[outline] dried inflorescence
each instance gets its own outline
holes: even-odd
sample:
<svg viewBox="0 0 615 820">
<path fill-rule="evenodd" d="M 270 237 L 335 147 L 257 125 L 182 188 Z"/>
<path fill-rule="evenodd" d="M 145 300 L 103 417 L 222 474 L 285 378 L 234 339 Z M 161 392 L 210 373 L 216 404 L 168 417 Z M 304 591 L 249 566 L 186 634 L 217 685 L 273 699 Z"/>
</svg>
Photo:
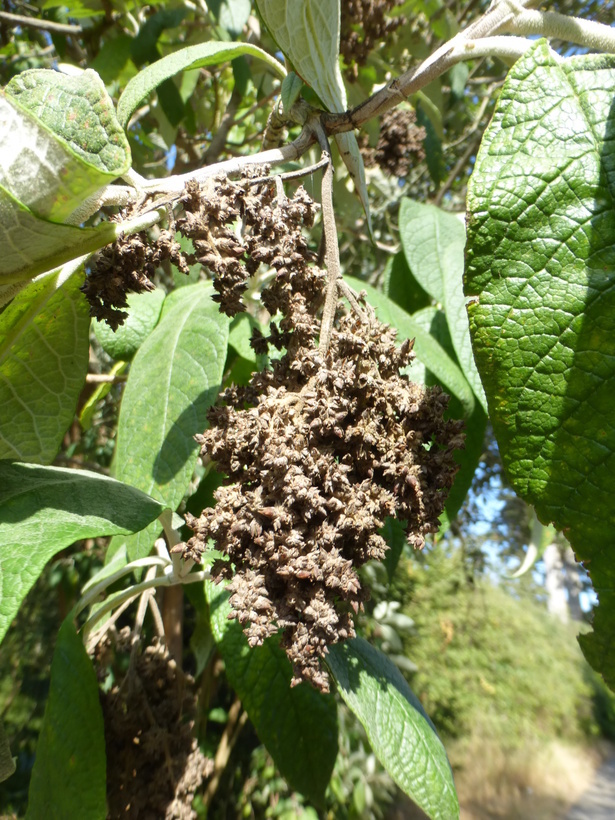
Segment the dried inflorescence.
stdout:
<svg viewBox="0 0 615 820">
<path fill-rule="evenodd" d="M 463 444 L 460 422 L 443 420 L 448 400 L 439 388 L 423 389 L 402 373 L 413 357 L 410 341 L 398 348 L 393 329 L 356 312 L 338 315 L 326 355 L 318 351 L 319 311 L 323 301 L 325 273 L 308 262 L 309 256 L 298 225 L 268 244 L 267 260 L 277 274 L 261 298 L 270 312 L 283 314 L 279 324 L 271 323 L 269 335 L 254 334 L 253 345 L 262 353 L 272 345 L 287 351 L 271 368 L 254 374 L 247 387 L 227 389 L 221 396 L 223 403 L 209 411 L 211 428 L 198 438 L 202 454 L 211 457 L 228 482 L 215 492 L 216 506 L 186 519 L 195 535 L 177 550 L 198 561 L 210 538 L 229 559 L 214 564 L 214 577 L 230 579 L 232 613 L 243 626 L 251 646 L 282 630 L 282 643 L 294 667 L 294 684 L 304 679 L 326 692 L 329 682 L 319 663 L 329 644 L 354 636 L 353 617 L 366 598 L 355 569 L 370 559 L 382 559 L 388 545 L 378 533 L 388 515 L 408 521 L 408 539 L 413 546 L 421 548 L 426 534 L 435 530 L 456 471 L 452 452 Z M 299 201 L 304 208 L 306 195 L 301 193 Z M 276 243 L 288 242 L 283 251 Z"/>
<path fill-rule="evenodd" d="M 297 266 L 314 258 L 302 233 L 303 227 L 311 227 L 318 208 L 301 187 L 291 200 L 281 195 L 273 181 L 254 184 L 254 176 L 267 174 L 267 168 L 261 165 L 238 181 L 231 181 L 225 176 L 209 178 L 204 185 L 189 182 L 181 199 L 182 213 L 173 224 L 174 231 L 163 230 L 151 238 L 144 232 L 121 238 L 101 252 L 82 289 L 90 304 L 90 314 L 115 329 L 126 319 L 127 295 L 132 292 L 143 292 L 154 288 L 152 281 L 156 268 L 166 261 L 173 263 L 184 273 L 188 273 L 190 264 L 200 263 L 213 274 L 217 300 L 223 312 L 232 317 L 246 308 L 242 300 L 249 279 L 263 263 L 277 270 L 289 264 Z M 194 252 L 182 253 L 180 244 L 175 239 L 175 231 L 193 242 Z"/>
<path fill-rule="evenodd" d="M 272 181 L 254 184 L 249 174 L 236 183 L 222 176 L 210 181 L 204 189 L 194 182 L 188 184 L 183 198 L 184 216 L 177 220 L 176 227 L 184 236 L 192 240 L 195 252 L 187 257 L 188 261 L 197 261 L 206 266 L 214 276 L 215 297 L 224 313 L 232 317 L 246 308 L 242 300 L 249 279 L 263 263 L 278 270 L 288 265 L 298 265 L 311 259 L 313 255 L 309 251 L 301 228 L 311 226 L 318 208 L 301 187 L 292 200 L 280 195 Z M 255 173 L 263 174 L 267 169 L 259 168 Z"/>
<path fill-rule="evenodd" d="M 81 289 L 84 293 L 90 305 L 90 316 L 105 322 L 114 330 L 124 322 L 128 315 L 123 309 L 128 306 L 127 297 L 128 293 L 138 293 L 153 290 L 155 286 L 151 280 L 157 267 L 164 261 L 168 260 L 177 265 L 182 272 L 187 272 L 186 264 L 181 254 L 180 246 L 170 231 L 161 230 L 156 239 L 151 239 L 143 232 L 120 238 L 100 252 L 94 266 Z"/>
<path fill-rule="evenodd" d="M 194 736 L 193 729 L 197 701 L 193 680 L 179 669 L 163 645 L 154 642 L 135 658 L 125 679 L 100 695 L 105 725 L 109 818 L 153 817 L 168 820 L 193 820 L 197 815 L 192 806 L 194 796 L 213 769 L 213 762 L 203 755 Z M 112 633 L 97 649 L 96 660 L 101 673 L 106 675 L 106 669 L 115 654 L 130 647 L 130 629 L 125 629 L 116 636 Z"/>
<path fill-rule="evenodd" d="M 341 7 L 341 24 L 340 51 L 348 68 L 346 74 L 349 80 L 356 80 L 358 75 L 358 66 L 364 65 L 373 49 L 387 40 L 395 30 L 407 22 L 407 18 L 401 15 L 390 16 L 391 11 L 405 0 L 347 0 Z"/>
<path fill-rule="evenodd" d="M 385 171 L 399 178 L 405 178 L 413 167 L 425 158 L 424 142 L 426 135 L 424 127 L 416 125 L 416 113 L 410 109 L 395 108 L 384 114 L 381 121 L 379 139 L 375 148 L 369 148 L 367 137 L 363 137 L 360 147 L 366 166 L 379 166 Z"/>
</svg>

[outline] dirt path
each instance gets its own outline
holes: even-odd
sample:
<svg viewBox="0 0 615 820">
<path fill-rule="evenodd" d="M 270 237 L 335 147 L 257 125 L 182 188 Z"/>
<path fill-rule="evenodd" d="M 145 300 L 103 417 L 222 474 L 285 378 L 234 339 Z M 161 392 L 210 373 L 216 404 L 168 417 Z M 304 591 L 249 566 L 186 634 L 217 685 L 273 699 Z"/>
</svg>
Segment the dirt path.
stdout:
<svg viewBox="0 0 615 820">
<path fill-rule="evenodd" d="M 566 816 L 565 820 L 613 820 L 615 816 L 615 758 L 600 767 L 592 784 Z"/>
</svg>

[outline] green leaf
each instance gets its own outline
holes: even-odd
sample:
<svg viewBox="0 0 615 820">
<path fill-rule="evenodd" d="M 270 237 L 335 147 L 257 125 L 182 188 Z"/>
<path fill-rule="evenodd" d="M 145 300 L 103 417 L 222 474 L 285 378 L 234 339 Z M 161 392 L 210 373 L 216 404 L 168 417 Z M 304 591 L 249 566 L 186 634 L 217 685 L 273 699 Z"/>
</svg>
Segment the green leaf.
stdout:
<svg viewBox="0 0 615 820">
<path fill-rule="evenodd" d="M 327 109 L 332 112 L 344 112 L 347 107 L 347 97 L 339 65 L 340 33 L 340 0 L 258 0 L 257 5 L 265 23 L 283 53 L 288 57 L 297 73 L 316 93 Z M 371 234 L 371 221 L 363 160 L 353 131 L 334 136 L 341 156 L 350 173 L 365 211 Z"/>
<path fill-rule="evenodd" d="M 286 76 L 285 68 L 274 58 L 258 47 L 246 43 L 210 42 L 189 46 L 162 58 L 144 69 L 128 83 L 118 102 L 117 115 L 121 124 L 126 127 L 133 112 L 152 91 L 165 80 L 183 71 L 220 63 L 244 54 L 257 57 L 263 60 L 282 78 Z"/>
<path fill-rule="evenodd" d="M 451 769 L 443 746 L 431 722 L 400 672 L 388 658 L 361 638 L 330 646 L 327 663 L 336 681 L 342 698 L 364 727 L 374 753 L 400 788 L 433 820 L 454 820 L 459 817 L 459 807 Z"/>
<path fill-rule="evenodd" d="M 92 324 L 99 342 L 107 354 L 117 360 L 130 361 L 134 356 L 142 343 L 153 330 L 158 322 L 166 293 L 160 288 L 149 292 L 135 293 L 127 295 L 128 309 L 128 317 L 123 324 L 114 332 L 105 322 L 94 320 Z"/>
<path fill-rule="evenodd" d="M 208 5 L 215 15 L 218 21 L 219 25 L 231 34 L 232 37 L 239 37 L 251 13 L 251 0 L 214 0 L 214 2 L 210 1 Z"/>
<path fill-rule="evenodd" d="M 455 352 L 465 376 L 483 407 L 487 411 L 487 402 L 472 352 L 463 286 L 465 231 L 463 223 L 458 217 L 433 205 L 420 203 L 404 197 L 400 205 L 399 222 L 401 242 L 410 270 L 420 285 L 444 308 Z"/>
<path fill-rule="evenodd" d="M 179 27 L 187 13 L 187 8 L 163 8 L 147 18 L 141 26 L 137 36 L 132 40 L 131 53 L 134 61 L 137 65 L 157 60 L 160 55 L 157 46 L 158 40 L 165 30 Z"/>
<path fill-rule="evenodd" d="M 463 504 L 472 484 L 474 476 L 484 450 L 484 442 L 488 418 L 481 405 L 477 403 L 471 415 L 466 419 L 465 446 L 464 450 L 456 450 L 454 454 L 455 461 L 459 466 L 453 485 L 450 490 L 447 499 L 444 512 L 440 518 L 442 524 L 438 534 L 442 535 L 456 517 Z"/>
<path fill-rule="evenodd" d="M 9 742 L 5 732 L 4 726 L 2 721 L 0 721 L 0 783 L 6 780 L 13 775 L 16 769 L 16 765 L 11 753 Z"/>
<path fill-rule="evenodd" d="M 2 249 L 0 260 L 0 285 L 27 280 L 65 264 L 79 257 L 93 252 L 113 242 L 119 234 L 119 224 L 106 222 L 92 228 L 81 228 L 40 219 L 0 185 L 0 242 Z"/>
<path fill-rule="evenodd" d="M 372 235 L 372 231 L 371 218 L 363 158 L 359 148 L 355 134 L 352 132 L 346 132 L 335 135 L 335 139 L 341 156 L 350 174 L 367 218 L 367 224 L 370 235 Z"/>
<path fill-rule="evenodd" d="M 220 586 L 206 582 L 205 589 L 210 608 L 210 621 L 213 634 L 225 664 L 228 679 L 240 698 L 260 738 L 273 758 L 280 771 L 292 787 L 321 807 L 324 802 L 324 794 L 332 772 L 338 749 L 337 714 L 334 696 L 321 694 L 304 682 L 291 689 L 292 666 L 274 638 L 269 639 L 261 646 L 250 649 L 238 621 L 227 619 L 230 609 L 227 592 Z"/>
<path fill-rule="evenodd" d="M 467 415 L 472 414 L 475 404 L 473 392 L 460 369 L 433 337 L 427 332 L 409 315 L 382 293 L 371 286 L 359 280 L 346 276 L 345 281 L 356 291 L 364 290 L 370 303 L 376 310 L 379 320 L 398 329 L 400 343 L 404 338 L 415 339 L 414 350 L 418 359 L 434 374 L 445 389 L 460 400 Z M 412 379 L 412 369 L 409 375 Z"/>
<path fill-rule="evenodd" d="M 402 250 L 388 258 L 382 278 L 382 289 L 385 295 L 409 314 L 413 314 L 418 310 L 431 304 L 430 296 L 417 281 L 409 267 Z"/>
<path fill-rule="evenodd" d="M 281 95 L 282 107 L 284 112 L 289 112 L 293 105 L 299 97 L 304 84 L 302 79 L 294 72 L 291 71 L 283 80 L 281 88 Z"/>
<path fill-rule="evenodd" d="M 392 517 L 386 517 L 384 525 L 380 531 L 380 535 L 384 537 L 389 547 L 385 554 L 383 561 L 389 581 L 392 581 L 398 564 L 407 540 L 406 528 L 405 524 Z"/>
<path fill-rule="evenodd" d="M 97 72 L 103 81 L 109 85 L 115 81 L 120 82 L 124 77 L 126 82 L 137 72 L 130 59 L 131 45 L 134 39 L 126 34 L 121 34 L 105 41 L 94 58 L 89 63 L 89 67 Z"/>
<path fill-rule="evenodd" d="M 97 677 L 89 657 L 69 615 L 60 629 L 51 667 L 51 677 L 49 697 L 37 746 L 29 793 L 29 801 L 26 820 L 65 820 L 72 817 L 81 820 L 104 820 L 107 815 L 106 796 L 106 765 L 104 723 L 99 698 Z"/>
<path fill-rule="evenodd" d="M 207 411 L 216 400 L 220 389 L 227 349 L 229 319 L 219 313 L 217 304 L 212 301 L 213 290 L 210 284 L 201 282 L 175 291 L 169 308 L 165 305 L 158 325 L 142 344 L 134 358 L 122 401 L 118 426 L 115 467 L 116 477 L 148 493 L 172 509 L 176 509 L 190 481 L 198 455 L 198 447 L 193 437 L 205 429 Z M 129 550 L 130 559 L 148 554 L 152 541 L 139 538 L 139 546 Z"/>
<path fill-rule="evenodd" d="M 164 506 L 137 490 L 105 476 L 87 471 L 79 471 L 0 461 L 0 640 L 3 638 L 23 599 L 34 583 L 48 560 L 61 550 L 78 540 L 108 535 L 136 532 L 160 515 Z"/>
<path fill-rule="evenodd" d="M 260 328 L 259 323 L 249 314 L 244 312 L 235 316 L 230 325 L 229 334 L 229 346 L 233 348 L 240 357 L 250 362 L 256 363 L 257 359 L 257 355 L 249 342 L 254 328 Z"/>
<path fill-rule="evenodd" d="M 426 162 L 431 177 L 435 184 L 439 185 L 445 177 L 446 170 L 445 165 L 441 138 L 438 135 L 438 129 L 432 121 L 421 105 L 418 102 L 416 106 L 417 125 L 425 128 L 426 136 L 423 144 L 426 155 Z"/>
<path fill-rule="evenodd" d="M 88 69 L 78 76 L 66 75 L 53 70 L 33 69 L 15 76 L 0 94 L 0 184 L 37 216 L 63 223 L 83 201 L 130 168 L 131 158 L 128 143 L 115 115 L 113 104 L 96 72 Z"/>
<path fill-rule="evenodd" d="M 63 437 L 73 418 L 80 393 L 84 385 L 88 366 L 89 340 L 89 319 L 87 303 L 79 289 L 83 277 L 66 267 L 31 284 L 17 295 L 0 316 L 0 458 L 49 463 L 56 456 Z"/>
<path fill-rule="evenodd" d="M 542 558 L 548 546 L 554 543 L 556 535 L 555 527 L 543 525 L 538 519 L 534 511 L 532 509 L 531 520 L 531 534 L 530 539 L 525 556 L 520 566 L 510 577 L 517 578 L 525 574 L 533 567 L 537 560 Z"/>
<path fill-rule="evenodd" d="M 564 531 L 579 560 L 585 561 L 601 603 L 594 615 L 594 632 L 579 638 L 587 659 L 615 687 L 615 557 L 612 544 L 615 525 L 615 426 L 612 421 L 615 402 L 615 181 L 612 171 L 615 161 L 615 116 L 612 105 L 615 88 L 615 56 L 582 55 L 561 61 L 542 40 L 512 67 L 478 156 L 469 191 L 469 221 L 466 282 L 468 294 L 480 297 L 470 308 L 470 323 L 476 359 L 488 397 L 490 413 L 506 471 L 517 493 L 534 505 L 540 520 Z"/>
<path fill-rule="evenodd" d="M 257 6 L 267 27 L 283 53 L 289 58 L 297 74 L 312 88 L 330 111 L 344 111 L 346 106 L 346 96 L 339 66 L 340 0 L 257 0 Z"/>
</svg>

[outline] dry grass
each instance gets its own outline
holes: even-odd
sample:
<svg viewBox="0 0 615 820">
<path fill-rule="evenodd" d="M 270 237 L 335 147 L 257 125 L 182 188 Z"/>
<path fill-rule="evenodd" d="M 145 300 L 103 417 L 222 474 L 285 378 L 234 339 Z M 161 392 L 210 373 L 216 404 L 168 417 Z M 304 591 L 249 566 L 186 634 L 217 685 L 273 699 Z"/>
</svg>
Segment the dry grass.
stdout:
<svg viewBox="0 0 615 820">
<path fill-rule="evenodd" d="M 490 741 L 479 743 L 477 738 L 472 743 L 473 748 L 461 743 L 449 749 L 451 761 L 463 760 L 463 767 L 456 768 L 455 779 L 462 807 L 461 820 L 494 820 L 499 817 L 508 820 L 561 820 L 569 808 L 589 786 L 596 770 L 610 750 L 598 747 L 593 749 L 561 743 L 556 741 L 545 746 L 531 741 L 523 747 L 507 752 Z"/>
</svg>

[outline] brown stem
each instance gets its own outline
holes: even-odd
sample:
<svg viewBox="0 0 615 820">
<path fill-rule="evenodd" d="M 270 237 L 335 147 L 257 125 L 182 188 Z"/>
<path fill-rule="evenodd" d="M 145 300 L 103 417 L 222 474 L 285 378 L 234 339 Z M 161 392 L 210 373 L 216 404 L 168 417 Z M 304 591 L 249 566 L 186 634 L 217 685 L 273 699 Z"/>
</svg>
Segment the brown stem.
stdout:
<svg viewBox="0 0 615 820">
<path fill-rule="evenodd" d="M 164 626 L 165 639 L 169 652 L 178 664 L 181 665 L 183 648 L 183 588 L 182 584 L 176 584 L 166 588 L 164 592 L 162 610 L 162 618 Z"/>
<path fill-rule="evenodd" d="M 214 772 L 208 783 L 203 799 L 205 806 L 209 806 L 216 792 L 222 775 L 230 758 L 231 753 L 241 730 L 247 719 L 247 712 L 242 710 L 241 701 L 237 698 L 230 708 L 225 728 L 219 743 L 214 760 Z"/>
<path fill-rule="evenodd" d="M 324 258 L 327 275 L 326 293 L 322 316 L 319 346 L 319 351 L 324 355 L 327 351 L 330 343 L 338 298 L 338 282 L 341 277 L 341 267 L 339 255 L 339 249 L 333 202 L 333 165 L 328 141 L 323 126 L 319 122 L 315 124 L 316 135 L 324 157 L 328 159 L 322 179 L 321 197 L 324 241 L 325 243 Z"/>
<path fill-rule="evenodd" d="M 23 26 L 63 34 L 80 34 L 84 31 L 81 26 L 72 24 L 63 24 L 48 20 L 30 17 L 9 12 L 4 11 L 0 11 L 0 19 L 7 21 L 15 26 Z"/>
</svg>

